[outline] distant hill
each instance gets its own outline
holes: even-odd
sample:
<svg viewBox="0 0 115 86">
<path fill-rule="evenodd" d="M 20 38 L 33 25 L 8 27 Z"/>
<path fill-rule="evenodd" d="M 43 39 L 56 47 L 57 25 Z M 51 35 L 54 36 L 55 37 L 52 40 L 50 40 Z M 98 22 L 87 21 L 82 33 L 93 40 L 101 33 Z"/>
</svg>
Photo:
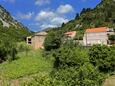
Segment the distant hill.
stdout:
<svg viewBox="0 0 115 86">
<path fill-rule="evenodd" d="M 111 27 L 115 29 L 115 0 L 102 0 L 101 3 L 98 4 L 94 9 L 88 8 L 82 8 L 84 9 L 80 12 L 82 13 L 77 13 L 75 19 L 70 21 L 69 22 L 65 24 L 63 23 L 61 27 L 57 28 L 57 30 L 61 30 L 59 31 L 63 32 L 75 30 L 78 31 L 79 36 L 80 36 L 82 37 L 85 30 L 85 29 L 89 28 L 98 27 L 104 27 L 102 26 L 106 27 L 104 26 L 109 27 Z"/>
<path fill-rule="evenodd" d="M 0 40 L 5 40 L 6 38 L 9 39 L 13 39 L 17 41 L 19 41 L 24 40 L 26 36 L 30 35 L 31 33 L 28 29 L 27 27 L 26 27 L 22 24 L 17 21 L 18 20 L 13 19 L 13 18 L 7 10 L 0 5 Z"/>
</svg>

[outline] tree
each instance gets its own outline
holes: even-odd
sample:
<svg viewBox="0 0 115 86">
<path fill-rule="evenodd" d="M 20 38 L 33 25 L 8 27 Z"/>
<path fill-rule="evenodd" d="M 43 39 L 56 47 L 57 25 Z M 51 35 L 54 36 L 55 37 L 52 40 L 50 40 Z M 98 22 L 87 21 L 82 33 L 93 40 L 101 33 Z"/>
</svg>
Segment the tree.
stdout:
<svg viewBox="0 0 115 86">
<path fill-rule="evenodd" d="M 59 32 L 55 32 L 51 31 L 53 32 L 49 32 L 44 42 L 44 47 L 46 51 L 50 51 L 50 50 L 59 48 L 61 44 L 62 40 L 61 42 L 62 34 Z"/>
<path fill-rule="evenodd" d="M 17 51 L 16 47 L 16 43 L 14 41 L 7 39 L 6 39 L 3 41 L 4 40 L 0 41 L 0 62 L 2 62 L 9 59 L 10 60 L 15 60 L 16 58 Z"/>
<path fill-rule="evenodd" d="M 77 13 L 75 19 L 78 19 L 79 17 L 79 13 Z"/>
</svg>

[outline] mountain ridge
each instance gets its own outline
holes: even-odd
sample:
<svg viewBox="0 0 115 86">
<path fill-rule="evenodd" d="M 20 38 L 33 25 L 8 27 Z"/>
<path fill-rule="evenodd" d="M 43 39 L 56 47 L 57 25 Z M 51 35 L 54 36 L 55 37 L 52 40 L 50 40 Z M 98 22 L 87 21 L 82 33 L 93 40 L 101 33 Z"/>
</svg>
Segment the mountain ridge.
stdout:
<svg viewBox="0 0 115 86">
<path fill-rule="evenodd" d="M 27 36 L 31 34 L 31 31 L 21 23 L 14 19 L 8 11 L 1 5 L 0 6 L 0 35 L 1 33 L 0 37 L 2 41 L 3 40 L 10 38 L 13 39 L 17 41 L 25 40 Z"/>
</svg>

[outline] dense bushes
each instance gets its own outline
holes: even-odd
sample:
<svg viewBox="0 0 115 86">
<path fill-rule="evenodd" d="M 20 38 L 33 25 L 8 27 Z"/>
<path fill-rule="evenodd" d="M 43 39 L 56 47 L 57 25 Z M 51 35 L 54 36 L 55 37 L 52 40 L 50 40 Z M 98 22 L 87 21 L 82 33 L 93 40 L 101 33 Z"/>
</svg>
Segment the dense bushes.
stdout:
<svg viewBox="0 0 115 86">
<path fill-rule="evenodd" d="M 86 49 L 82 47 L 78 46 L 79 47 L 72 46 L 72 43 L 70 46 L 65 44 L 64 46 L 57 50 L 56 51 L 53 55 L 55 58 L 54 66 L 54 70 L 56 69 L 56 71 L 53 71 L 53 73 L 50 74 L 53 74 L 54 73 L 53 77 L 54 78 L 56 78 L 56 80 L 60 80 L 65 84 L 61 86 L 76 86 L 74 85 L 81 86 L 101 86 L 104 79 L 104 77 L 102 73 L 98 71 L 97 67 L 96 67 L 90 63 L 90 61 L 88 53 L 89 52 L 88 49 Z"/>
<path fill-rule="evenodd" d="M 60 46 L 62 41 L 61 40 L 62 34 L 61 36 L 60 32 L 50 32 L 47 36 L 44 43 L 44 47 L 46 51 L 50 51 L 50 50 L 59 48 Z"/>
<path fill-rule="evenodd" d="M 62 86 L 63 83 L 60 79 L 59 81 L 54 78 L 52 78 L 49 74 L 45 73 L 41 73 L 43 74 L 40 74 L 36 76 L 33 77 L 31 81 L 32 82 L 26 82 L 22 83 L 22 85 L 20 86 L 58 86 L 56 85 L 61 86 Z"/>
<path fill-rule="evenodd" d="M 7 40 L 3 41 L 1 39 L 0 44 L 0 62 L 2 62 L 8 59 L 10 60 L 14 60 L 16 57 L 17 51 L 16 46 L 14 41 L 14 44 L 11 40 Z"/>
<path fill-rule="evenodd" d="M 70 46 L 67 44 L 69 43 L 65 44 L 64 45 L 64 46 L 57 50 L 53 53 L 54 59 L 55 57 L 54 67 L 58 68 L 71 67 L 79 67 L 84 64 L 84 63 L 89 61 L 87 51 L 86 49 L 82 50 L 81 47 L 76 48 L 74 44 L 73 43 L 73 47 L 71 42 Z"/>
<path fill-rule="evenodd" d="M 115 71 L 115 49 L 107 46 L 102 45 L 104 46 L 98 45 L 94 45 L 96 46 L 91 47 L 89 51 L 89 55 L 90 61 L 94 66 L 97 66 L 100 71 L 104 72 L 108 72 Z"/>
<path fill-rule="evenodd" d="M 12 61 L 10 60 L 15 60 L 17 58 L 16 55 L 18 52 L 26 52 L 26 56 L 28 54 L 28 50 L 29 51 L 32 49 L 31 46 L 28 45 L 24 42 L 17 43 L 13 40 L 6 39 L 6 40 L 3 41 L 2 39 L 0 42 L 0 63 L 7 60 Z"/>
</svg>

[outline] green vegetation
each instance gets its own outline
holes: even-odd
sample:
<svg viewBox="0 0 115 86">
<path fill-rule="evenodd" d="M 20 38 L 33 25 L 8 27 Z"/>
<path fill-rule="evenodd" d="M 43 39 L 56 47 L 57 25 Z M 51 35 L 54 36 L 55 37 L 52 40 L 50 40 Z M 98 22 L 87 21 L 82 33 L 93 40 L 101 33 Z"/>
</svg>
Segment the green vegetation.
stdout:
<svg viewBox="0 0 115 86">
<path fill-rule="evenodd" d="M 60 32 L 54 31 L 55 32 L 52 31 L 50 32 L 49 33 L 46 38 L 44 43 L 44 47 L 46 51 L 50 51 L 50 50 L 59 48 L 61 44 L 62 40 L 61 42 L 62 35 L 60 35 Z"/>
<path fill-rule="evenodd" d="M 1 39 L 0 40 L 6 40 L 10 38 L 11 39 L 13 39 L 13 41 L 24 41 L 26 37 L 30 35 L 31 34 L 28 30 L 24 29 L 20 29 L 13 27 L 5 28 L 7 27 L 1 27 L 0 25 L 0 37 Z M 12 33 L 13 33 L 13 34 L 12 35 Z"/>
<path fill-rule="evenodd" d="M 21 41 L 27 35 L 17 35 L 17 33 L 13 35 L 9 34 L 11 30 L 8 30 L 9 37 L 10 36 L 14 37 L 13 41 L 7 45 L 6 45 L 4 40 L 6 40 L 8 36 L 4 36 L 7 31 L 4 34 L 4 30 L 0 29 L 2 33 L 2 38 L 3 38 L 0 43 L 0 59 L 4 57 L 7 61 L 6 57 L 9 56 L 13 58 L 18 57 L 17 59 L 10 62 L 9 61 L 3 62 L 0 66 L 0 82 L 2 79 L 2 81 L 6 80 L 6 82 L 11 82 L 11 80 L 18 80 L 22 79 L 21 84 L 17 84 L 23 86 L 75 86 L 102 86 L 102 85 L 106 78 L 107 78 L 112 75 L 115 75 L 115 47 L 114 45 L 110 46 L 100 45 L 95 45 L 91 47 L 84 47 L 79 45 L 75 43 L 73 39 L 69 40 L 65 40 L 63 32 L 69 31 L 76 30 L 79 35 L 74 38 L 78 40 L 82 39 L 84 31 L 88 28 L 95 27 L 105 26 L 115 28 L 115 21 L 114 17 L 115 11 L 113 8 L 115 8 L 115 2 L 112 0 L 102 0 L 102 1 L 97 7 L 93 9 L 87 8 L 88 9 L 83 9 L 81 13 L 76 15 L 76 18 L 66 24 L 62 24 L 62 27 L 61 27 L 57 29 L 52 29 L 47 36 L 44 43 L 44 50 L 32 50 L 31 47 L 22 42 L 17 44 L 15 41 Z M 29 79 L 23 81 L 23 77 L 24 78 L 26 77 Z M 19 38 L 19 40 L 15 40 L 15 38 Z M 112 41 L 114 37 L 112 35 Z"/>
<path fill-rule="evenodd" d="M 42 57 L 42 53 L 41 53 L 42 51 L 40 50 L 36 50 L 38 51 L 29 51 L 28 55 L 27 56 L 25 52 L 20 53 L 16 56 L 18 56 L 18 59 L 14 61 L 10 62 L 7 62 L 0 64 L 0 77 L 3 77 L 7 79 L 15 79 L 21 77 L 22 77 L 33 74 L 41 72 L 47 72 L 47 73 L 51 71 L 52 66 L 52 62 L 51 61 L 47 59 L 46 61 L 46 59 Z"/>
<path fill-rule="evenodd" d="M 109 40 L 114 41 L 115 39 L 115 35 L 109 35 Z"/>
<path fill-rule="evenodd" d="M 31 32 L 29 30 L 20 23 L 13 19 L 9 12 L 7 12 L 0 4 L 0 11 L 1 9 L 0 14 L 0 63 L 7 60 L 15 60 L 16 58 L 16 54 L 18 53 L 17 50 L 17 42 L 23 41 L 27 39 L 25 38 L 31 34 Z M 8 25 L 4 26 L 4 22 L 8 23 L 6 24 Z M 27 47 L 26 49 L 28 49 Z"/>
<path fill-rule="evenodd" d="M 15 80 L 21 82 L 17 85 L 26 86 L 38 86 L 36 85 L 45 86 L 56 86 L 57 84 L 60 86 L 76 86 L 74 85 L 83 86 L 102 86 L 103 83 L 108 76 L 115 74 L 115 62 L 114 64 L 115 58 L 115 46 L 108 47 L 104 45 L 95 45 L 90 48 L 86 48 L 82 46 L 78 45 L 77 45 L 71 40 L 61 44 L 61 45 L 62 46 L 57 49 L 55 49 L 55 48 L 50 51 L 48 51 L 49 53 L 43 57 L 43 53 L 47 51 L 39 50 L 33 51 L 22 51 L 21 48 L 24 49 L 25 45 L 24 43 L 20 43 L 19 45 L 24 45 L 23 46 L 23 47 L 21 46 L 19 48 L 18 54 L 17 55 L 18 59 L 11 62 L 5 62 L 1 64 L 0 65 L 0 79 L 2 80 L 6 79 L 4 83 L 12 82 L 10 81 L 15 79 Z M 27 77 L 29 79 L 25 80 L 24 77 L 26 78 Z M 26 52 L 27 52 L 29 53 L 27 54 Z M 7 85 L 10 86 L 10 85 L 11 84 Z"/>
<path fill-rule="evenodd" d="M 90 49 L 89 55 L 90 57 L 89 58 L 91 63 L 95 66 L 97 66 L 98 69 L 103 72 L 110 72 L 115 71 L 115 49 L 107 46 L 102 45 L 104 46 L 98 45 L 96 45 L 94 46 Z"/>
<path fill-rule="evenodd" d="M 28 29 L 28 28 L 24 26 L 24 25 L 13 19 L 14 18 L 10 15 L 9 11 L 8 13 L 6 9 L 4 9 L 0 4 L 0 11 L 1 9 L 0 14 L 0 41 L 3 40 L 3 41 L 9 39 L 13 39 L 13 41 L 24 41 L 27 36 L 31 34 L 31 33 Z M 4 23 L 5 21 L 7 24 L 6 26 Z"/>
<path fill-rule="evenodd" d="M 15 42 L 14 44 L 11 40 L 9 43 L 9 40 L 4 40 L 6 41 L 0 41 L 0 63 L 7 60 L 7 59 L 11 60 L 15 60 L 16 58 L 16 56 L 17 52 Z"/>
</svg>

